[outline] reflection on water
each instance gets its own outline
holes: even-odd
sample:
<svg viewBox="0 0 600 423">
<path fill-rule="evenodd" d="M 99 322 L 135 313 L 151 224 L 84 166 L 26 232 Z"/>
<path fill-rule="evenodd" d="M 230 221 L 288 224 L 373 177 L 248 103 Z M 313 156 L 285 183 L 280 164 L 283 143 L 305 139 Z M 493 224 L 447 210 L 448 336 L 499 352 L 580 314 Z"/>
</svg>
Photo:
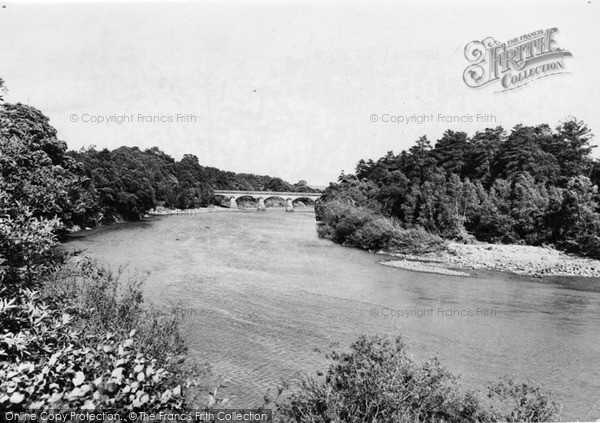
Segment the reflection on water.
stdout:
<svg viewBox="0 0 600 423">
<path fill-rule="evenodd" d="M 240 404 L 257 402 L 283 378 L 288 379 L 326 368 L 323 353 L 333 341 L 347 346 L 359 333 L 404 335 L 417 359 L 437 355 L 445 366 L 462 375 L 465 384 L 478 387 L 504 374 L 514 374 L 539 381 L 553 390 L 565 405 L 562 417 L 573 419 L 600 419 L 600 410 L 590 410 L 600 398 L 600 280 L 554 279 L 538 280 L 497 273 L 478 272 L 467 278 L 416 273 L 379 265 L 382 257 L 342 247 L 316 237 L 314 214 L 309 210 L 291 213 L 270 209 L 265 214 L 252 211 L 206 213 L 193 216 L 168 216 L 147 223 L 118 225 L 72 239 L 69 246 L 86 249 L 88 254 L 111 266 L 128 265 L 128 271 L 146 277 L 146 297 L 155 304 L 176 305 L 188 316 L 191 356 L 210 362 L 216 371 L 228 375 L 232 382 L 228 392 Z"/>
</svg>

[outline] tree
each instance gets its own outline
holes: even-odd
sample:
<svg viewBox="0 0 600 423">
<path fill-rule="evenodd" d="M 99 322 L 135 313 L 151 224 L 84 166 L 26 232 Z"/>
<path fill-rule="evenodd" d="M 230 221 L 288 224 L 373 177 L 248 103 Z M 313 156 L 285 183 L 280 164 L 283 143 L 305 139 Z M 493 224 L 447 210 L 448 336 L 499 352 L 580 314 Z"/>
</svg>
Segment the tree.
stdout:
<svg viewBox="0 0 600 423">
<path fill-rule="evenodd" d="M 3 97 L 1 94 L 5 93 L 7 90 L 5 85 L 5 81 L 1 78 L 0 79 L 0 102 L 4 101 Z"/>
<path fill-rule="evenodd" d="M 539 136 L 539 132 L 536 128 L 521 125 L 517 125 L 511 132 L 507 140 L 500 147 L 492 165 L 492 178 L 504 178 L 509 179 L 520 172 L 528 172 L 537 181 L 555 183 L 559 177 L 560 169 L 557 158 L 553 154 L 545 152 L 541 147 Z"/>
<path fill-rule="evenodd" d="M 593 184 L 597 186 L 600 186 L 600 160 L 595 160 L 593 162 L 590 174 L 590 178 Z"/>
<path fill-rule="evenodd" d="M 137 410 L 159 408 L 180 409 L 183 402 L 178 376 L 157 365 L 160 361 L 148 351 L 154 346 L 134 341 L 135 329 L 123 337 L 122 329 L 127 323 L 118 320 L 107 330 L 100 331 L 96 326 L 91 328 L 72 314 L 80 299 L 46 292 L 44 297 L 41 291 L 60 278 L 63 269 L 70 279 L 62 281 L 73 293 L 78 282 L 90 289 L 99 288 L 102 271 L 95 266 L 89 271 L 93 276 L 68 269 L 55 250 L 57 243 L 56 232 L 62 227 L 70 224 L 81 208 L 87 211 L 87 182 L 74 158 L 66 154 L 66 144 L 56 139 L 56 132 L 42 113 L 30 106 L 2 104 L 0 110 L 0 406 L 3 411 L 21 411 L 25 409 L 87 409 L 104 408 Z M 127 316 L 142 320 L 141 307 L 123 307 Z M 156 320 L 146 326 L 160 328 L 156 333 L 174 329 Z M 105 313 L 106 302 L 97 303 L 99 295 L 91 295 L 95 306 Z M 172 362 L 175 355 L 162 350 L 162 363 Z M 126 293 L 118 299 L 138 297 L 139 291 Z M 114 290 L 104 291 L 111 299 L 117 299 L 116 285 Z"/>
<path fill-rule="evenodd" d="M 356 175 L 344 175 L 326 190 L 322 198 L 323 202 L 340 199 L 348 199 L 357 207 L 371 208 L 376 213 L 397 219 L 404 228 L 422 227 L 443 237 L 464 240 L 472 235 L 481 240 L 496 242 L 511 242 L 532 244 L 553 243 L 559 247 L 585 255 L 600 256 L 600 235 L 598 231 L 600 216 L 598 185 L 600 181 L 600 162 L 591 160 L 591 134 L 584 122 L 571 118 L 553 130 L 546 124 L 534 126 L 516 125 L 508 135 L 501 126 L 477 132 L 470 138 L 463 132 L 446 131 L 433 148 L 425 135 L 419 138 L 413 146 L 397 155 L 390 151 L 378 160 L 359 161 L 356 167 Z M 316 209 L 326 208 L 326 203 Z M 378 187 L 371 190 L 366 187 Z"/>
<path fill-rule="evenodd" d="M 85 192 L 88 181 L 80 164 L 67 154 L 66 144 L 56 138 L 56 131 L 49 123 L 48 118 L 35 108 L 20 104 L 1 104 L 0 109 L 0 166 L 1 188 L 10 200 L 28 206 L 34 217 L 51 219 L 56 216 L 65 224 L 84 223 L 88 208 L 93 208 L 93 199 Z"/>
<path fill-rule="evenodd" d="M 537 183 L 529 173 L 525 172 L 521 172 L 513 178 L 511 190 L 511 202 L 510 213 L 515 222 L 514 231 L 520 239 L 525 240 L 527 244 L 539 244 L 548 239 L 550 234 L 544 224 L 545 216 L 547 212 L 549 201 L 548 193 L 544 184 Z"/>
<path fill-rule="evenodd" d="M 584 234 L 600 235 L 600 216 L 598 212 L 599 205 L 597 201 L 598 187 L 593 186 L 589 178 L 582 176 L 578 176 L 570 179 L 563 193 L 563 200 L 560 209 L 555 217 L 555 237 L 559 240 L 569 243 L 576 243 L 578 238 Z"/>
<path fill-rule="evenodd" d="M 469 148 L 469 145 L 467 139 L 467 134 L 464 132 L 455 132 L 448 129 L 443 135 L 441 139 L 437 141 L 433 150 L 432 153 L 436 160 L 438 166 L 443 168 L 448 172 L 463 175 Z"/>
<path fill-rule="evenodd" d="M 590 170 L 592 163 L 590 156 L 592 151 L 596 146 L 592 146 L 590 143 L 593 136 L 590 130 L 584 122 L 570 116 L 566 121 L 561 123 L 556 129 L 557 132 L 554 137 L 553 153 L 561 165 L 561 173 L 567 178 L 582 174 L 586 174 Z"/>
<path fill-rule="evenodd" d="M 432 153 L 431 143 L 426 136 L 422 136 L 417 140 L 413 146 L 409 148 L 408 153 L 404 153 L 400 155 L 400 169 L 410 178 L 418 178 L 422 181 L 426 180 L 431 175 L 435 173 L 436 160 Z"/>
<path fill-rule="evenodd" d="M 467 177 L 474 181 L 479 180 L 488 188 L 493 181 L 491 168 L 495 157 L 502 144 L 506 138 L 506 134 L 503 127 L 499 126 L 493 129 L 489 128 L 482 132 L 477 131 L 469 141 L 470 147 L 467 156 L 463 176 Z"/>
</svg>

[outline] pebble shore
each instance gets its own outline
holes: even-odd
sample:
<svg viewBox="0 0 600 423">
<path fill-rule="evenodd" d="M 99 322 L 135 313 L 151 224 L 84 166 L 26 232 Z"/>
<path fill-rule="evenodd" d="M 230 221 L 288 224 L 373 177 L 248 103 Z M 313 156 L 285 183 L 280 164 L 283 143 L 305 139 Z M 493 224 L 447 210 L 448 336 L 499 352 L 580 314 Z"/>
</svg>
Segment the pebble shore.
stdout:
<svg viewBox="0 0 600 423">
<path fill-rule="evenodd" d="M 600 278 L 600 260 L 587 259 L 567 254 L 551 248 L 531 246 L 491 244 L 480 243 L 474 244 L 462 244 L 454 242 L 448 242 L 447 249 L 441 252 L 420 255 L 388 254 L 404 259 L 403 261 L 383 262 L 382 264 L 391 265 L 409 270 L 438 273 L 447 275 L 451 273 L 439 273 L 444 270 L 455 272 L 450 269 L 471 270 L 488 270 L 499 271 L 534 277 L 560 276 L 567 277 L 581 277 Z"/>
<path fill-rule="evenodd" d="M 393 261 L 384 261 L 379 263 L 382 265 L 413 271 L 451 276 L 470 277 L 470 274 L 465 272 L 448 269 L 444 264 L 438 263 L 431 263 L 433 262 L 425 263 L 416 261 L 404 260 L 395 260 Z"/>
</svg>

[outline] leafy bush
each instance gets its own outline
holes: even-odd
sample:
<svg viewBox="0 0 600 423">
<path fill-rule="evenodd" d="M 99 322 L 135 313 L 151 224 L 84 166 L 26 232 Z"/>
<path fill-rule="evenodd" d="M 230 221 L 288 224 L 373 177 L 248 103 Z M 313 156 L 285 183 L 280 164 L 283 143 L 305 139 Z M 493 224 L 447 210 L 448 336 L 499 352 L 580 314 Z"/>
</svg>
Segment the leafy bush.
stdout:
<svg viewBox="0 0 600 423">
<path fill-rule="evenodd" d="M 56 222 L 35 219 L 25 207 L 17 219 L 4 218 L 0 220 L 0 328 L 0 407 L 9 410 L 46 407 L 58 408 L 103 407 L 130 409 L 150 409 L 159 405 L 179 408 L 182 404 L 182 390 L 194 385 L 191 380 L 182 387 L 180 378 L 174 378 L 172 373 L 165 368 L 169 361 L 176 358 L 171 352 L 181 347 L 181 343 L 165 348 L 146 348 L 152 335 L 158 332 L 139 323 L 144 313 L 133 308 L 112 321 L 115 329 L 134 326 L 146 329 L 144 344 L 133 338 L 135 331 L 119 338 L 100 323 L 108 324 L 110 320 L 106 314 L 97 320 L 69 314 L 68 309 L 77 311 L 76 303 L 82 298 L 84 305 L 91 297 L 92 288 L 83 296 L 55 297 L 46 303 L 38 291 L 44 278 L 48 278 L 58 265 L 49 253 L 55 242 L 53 231 Z M 101 301 L 95 305 L 107 305 L 113 297 L 109 289 L 93 297 Z M 137 301 L 138 293 L 134 289 L 129 301 L 121 302 L 120 306 Z M 158 325 L 164 335 L 172 327 Z M 157 352 L 167 353 L 153 356 Z"/>
<path fill-rule="evenodd" d="M 41 286 L 42 292 L 27 288 L 18 289 L 10 298 L 2 298 L 0 302 L 0 316 L 3 324 L 0 336 L 0 405 L 3 409 L 44 408 L 82 408 L 89 409 L 107 407 L 120 409 L 153 410 L 159 407 L 178 409 L 190 402 L 186 397 L 197 398 L 199 378 L 205 376 L 207 369 L 184 363 L 186 347 L 179 328 L 180 316 L 175 313 L 162 313 L 141 307 L 143 299 L 139 284 L 133 281 L 121 286 L 118 278 L 99 268 L 88 260 L 84 260 L 74 267 L 64 265 L 47 278 L 51 281 Z M 2 297 L 9 293 L 3 286 Z"/>
<path fill-rule="evenodd" d="M 370 250 L 379 250 L 389 248 L 393 241 L 401 236 L 402 231 L 391 219 L 380 217 L 374 217 L 366 221 L 363 225 L 358 227 L 349 237 L 348 241 L 352 244 Z"/>
<path fill-rule="evenodd" d="M 49 278 L 42 288 L 43 297 L 47 303 L 53 303 L 72 316 L 74 325 L 90 337 L 103 336 L 110 331 L 122 337 L 135 330 L 140 343 L 145 345 L 145 351 L 158 359 L 161 365 L 165 364 L 164 357 L 185 355 L 187 351 L 185 340 L 180 328 L 183 321 L 183 315 L 172 309 L 162 311 L 152 307 L 145 307 L 141 281 L 131 278 L 124 280 L 120 272 L 116 275 L 99 266 L 89 258 L 81 257 L 77 262 L 73 261 L 63 266 Z"/>
<path fill-rule="evenodd" d="M 370 250 L 383 250 L 400 253 L 419 254 L 442 249 L 444 245 L 443 240 L 437 236 L 429 233 L 420 228 L 403 229 L 394 219 L 385 217 L 374 213 L 365 207 L 357 206 L 346 200 L 335 199 L 319 204 L 319 223 L 318 232 L 321 237 L 325 237 L 344 245 Z"/>
<path fill-rule="evenodd" d="M 596 259 L 600 259 L 600 236 L 596 235 L 583 235 L 577 238 L 577 242 L 579 249 L 578 253 L 585 256 Z"/>
<path fill-rule="evenodd" d="M 390 244 L 390 251 L 407 254 L 422 254 L 441 250 L 445 248 L 445 243 L 442 238 L 428 232 L 420 227 L 419 227 L 402 230 L 400 235 L 393 238 Z"/>
<path fill-rule="evenodd" d="M 545 421 L 557 419 L 561 408 L 551 397 L 529 382 L 517 382 L 512 379 L 506 379 L 491 387 L 488 394 L 462 389 L 456 377 L 442 367 L 435 358 L 422 363 L 416 363 L 409 357 L 406 347 L 399 337 L 393 343 L 386 338 L 361 336 L 351 347 L 351 353 L 333 351 L 330 355 L 332 362 L 324 377 L 319 379 L 304 379 L 296 391 L 282 395 L 276 400 L 276 422 L 343 422 L 347 423 L 370 422 L 389 423 L 406 422 L 475 422 L 500 421 Z"/>
<path fill-rule="evenodd" d="M 488 397 L 493 400 L 493 414 L 499 420 L 510 422 L 537 422 L 554 421 L 559 420 L 559 416 L 561 411 L 561 405 L 554 400 L 551 394 L 543 392 L 540 386 L 530 381 L 520 381 L 514 378 L 504 377 L 495 384 L 489 387 Z"/>
<path fill-rule="evenodd" d="M 54 230 L 60 224 L 57 219 L 50 221 L 33 217 L 29 208 L 16 203 L 9 207 L 8 198 L 5 192 L 0 192 L 0 213 L 4 216 L 0 218 L 0 365 L 7 360 L 13 361 L 43 353 L 46 348 L 37 335 L 37 330 L 48 324 L 50 313 L 46 305 L 41 302 L 37 291 L 43 278 L 56 269 L 58 262 L 51 251 L 56 242 Z"/>
<path fill-rule="evenodd" d="M 63 316 L 63 325 L 59 325 L 61 339 L 68 338 L 69 342 L 62 342 L 57 345 L 50 345 L 49 341 L 56 332 L 48 331 L 39 335 L 55 352 L 49 357 L 26 360 L 0 367 L 0 405 L 4 410 L 37 409 L 67 409 L 80 408 L 84 409 L 111 408 L 133 410 L 154 410 L 158 407 L 181 408 L 183 401 L 181 385 L 174 385 L 169 379 L 169 373 L 163 368 L 157 367 L 157 360 L 144 351 L 144 345 L 135 342 L 133 338 L 135 332 L 131 332 L 131 338 L 118 341 L 109 332 L 103 342 L 93 347 L 83 346 L 77 339 L 79 331 L 65 332 L 69 317 Z"/>
</svg>

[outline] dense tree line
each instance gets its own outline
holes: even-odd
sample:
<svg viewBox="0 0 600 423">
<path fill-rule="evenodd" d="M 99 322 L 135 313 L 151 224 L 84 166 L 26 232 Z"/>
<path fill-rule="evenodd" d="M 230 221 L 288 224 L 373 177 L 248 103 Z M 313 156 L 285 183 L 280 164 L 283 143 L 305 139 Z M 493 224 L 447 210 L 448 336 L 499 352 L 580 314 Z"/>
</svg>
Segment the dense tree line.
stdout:
<svg viewBox="0 0 600 423">
<path fill-rule="evenodd" d="M 136 220 L 156 206 L 185 209 L 206 206 L 219 201 L 214 197 L 214 189 L 314 192 L 303 180 L 293 185 L 277 177 L 223 171 L 213 167 L 202 166 L 196 156 L 187 153 L 179 162 L 155 147 L 143 151 L 136 147 L 121 147 L 113 150 L 90 148 L 68 152 L 66 143 L 58 139 L 56 130 L 49 124 L 48 118 L 35 108 L 21 104 L 1 104 L 0 109 L 0 133 L 2 137 L 2 171 L 5 188 L 17 198 L 30 204 L 32 211 L 36 217 L 46 217 L 59 216 L 64 225 L 91 226 L 102 223 L 110 223 L 121 219 Z"/>
<path fill-rule="evenodd" d="M 119 218 L 130 220 L 138 219 L 149 210 L 159 205 L 169 208 L 183 209 L 205 207 L 218 201 L 214 197 L 214 189 L 273 191 L 312 191 L 305 183 L 291 184 L 277 177 L 231 172 L 201 165 L 195 155 L 185 154 L 179 162 L 155 147 L 143 151 L 136 147 L 121 147 L 111 151 L 91 148 L 69 153 L 75 160 L 83 165 L 85 176 L 90 182 L 90 189 L 96 201 L 96 215 L 98 222 L 111 222 Z"/>
<path fill-rule="evenodd" d="M 378 160 L 359 161 L 354 175 L 342 175 L 337 184 L 333 184 L 325 191 L 324 202 L 317 208 L 317 218 L 321 219 L 329 201 L 345 199 L 357 206 L 367 207 L 375 213 L 396 219 L 405 228 L 421 227 L 444 238 L 467 240 L 474 238 L 484 241 L 538 245 L 553 244 L 568 251 L 600 258 L 600 215 L 598 187 L 600 180 L 600 162 L 592 158 L 591 132 L 585 123 L 572 117 L 553 129 L 545 124 L 534 126 L 517 125 L 509 133 L 501 127 L 484 129 L 469 137 L 466 133 L 448 130 L 433 146 L 426 137 L 420 137 L 413 146 L 397 155 L 391 151 Z"/>
</svg>

